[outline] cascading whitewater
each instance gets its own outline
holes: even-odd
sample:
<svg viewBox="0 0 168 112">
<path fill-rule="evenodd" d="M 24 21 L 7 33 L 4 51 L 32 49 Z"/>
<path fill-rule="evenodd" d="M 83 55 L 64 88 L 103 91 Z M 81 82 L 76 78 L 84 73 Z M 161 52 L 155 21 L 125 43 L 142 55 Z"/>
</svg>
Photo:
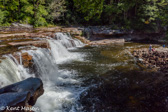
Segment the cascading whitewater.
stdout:
<svg viewBox="0 0 168 112">
<path fill-rule="evenodd" d="M 24 52 L 28 52 L 28 54 L 32 55 L 34 63 L 37 69 L 35 74 L 39 74 L 37 75 L 43 80 L 45 92 L 38 100 L 36 104 L 36 106 L 40 107 L 41 111 L 50 112 L 67 110 L 67 111 L 71 110 L 73 106 L 78 106 L 78 103 L 76 103 L 82 90 L 83 91 L 85 90 L 82 88 L 76 88 L 75 85 L 80 85 L 80 82 L 74 78 L 73 73 L 72 75 L 69 71 L 63 70 L 65 71 L 59 71 L 57 66 L 55 57 L 52 52 L 53 51 L 47 50 L 49 49 L 36 48 L 36 50 L 21 51 Z"/>
<path fill-rule="evenodd" d="M 65 46 L 62 45 L 59 41 L 51 39 L 49 39 L 48 42 L 50 46 L 51 49 L 51 53 L 54 58 L 54 59 L 58 65 L 58 63 L 60 63 L 70 60 L 76 59 L 80 59 L 81 56 L 80 55 L 76 53 L 72 53 L 67 50 Z"/>
<path fill-rule="evenodd" d="M 6 55 L 5 57 L 0 64 L 0 80 L 1 86 L 5 86 L 10 84 L 15 83 L 19 81 L 23 80 L 29 77 L 34 77 L 34 75 L 33 74 L 29 74 L 25 68 L 21 65 L 19 63 L 12 55 Z"/>
<path fill-rule="evenodd" d="M 72 48 L 79 47 L 83 47 L 84 45 L 81 41 L 77 39 L 73 39 L 70 34 L 66 33 L 55 33 L 55 39 L 62 43 L 66 48 Z"/>
<path fill-rule="evenodd" d="M 26 52 L 33 57 L 34 66 L 36 66 L 36 73 L 35 73 L 37 77 L 41 78 L 44 84 L 45 93 L 39 98 L 36 104 L 36 106 L 40 108 L 41 112 L 42 112 L 67 111 L 71 110 L 75 107 L 73 106 L 78 106 L 78 105 L 77 101 L 81 93 L 81 92 L 85 90 L 85 88 L 77 88 L 76 85 L 80 85 L 80 82 L 74 78 L 73 73 L 72 75 L 69 71 L 63 70 L 65 71 L 59 71 L 54 57 L 48 49 L 36 48 L 36 50 L 23 50 L 22 53 L 24 53 Z M 16 58 L 11 55 L 8 55 L 0 64 L 1 85 L 4 86 L 20 81 L 29 77 L 33 77 L 34 75 L 32 74 L 28 74 L 28 72 L 24 72 L 22 71 L 27 71 L 17 60 Z M 21 53 L 18 53 L 18 55 L 21 55 Z"/>
<path fill-rule="evenodd" d="M 13 61 L 14 60 L 12 60 L 8 57 L 7 56 L 5 60 L 4 58 L 0 64 L 0 81 L 2 86 L 7 86 L 5 85 L 11 84 L 15 82 L 21 81 L 21 78 L 18 67 L 17 66 Z"/>
<path fill-rule="evenodd" d="M 80 105 L 78 102 L 79 97 L 82 92 L 85 91 L 85 88 L 79 88 L 80 84 L 80 83 L 79 79 L 76 79 L 74 75 L 69 71 L 65 70 L 59 70 L 58 67 L 57 63 L 61 62 L 66 60 L 67 61 L 71 59 L 78 59 L 82 57 L 77 54 L 78 53 L 72 53 L 67 50 L 65 46 L 63 46 L 61 41 L 50 39 L 48 41 L 51 49 L 39 48 L 33 47 L 32 49 L 34 50 L 22 50 L 22 51 L 18 53 L 18 61 L 14 56 L 10 55 L 6 56 L 6 59 L 2 60 L 1 64 L 0 62 L 0 67 L 1 85 L 4 86 L 20 81 L 29 77 L 36 77 L 34 76 L 41 78 L 44 84 L 45 93 L 37 100 L 36 106 L 38 106 L 41 110 L 41 112 L 69 111 L 75 111 L 77 107 L 79 111 Z M 32 56 L 33 60 L 34 68 L 34 74 L 30 73 L 29 72 L 28 68 L 24 68 L 22 64 L 22 58 L 21 54 L 26 52 Z M 72 40 L 77 43 L 73 45 L 72 44 L 68 44 L 69 40 L 67 41 L 63 41 L 68 43 L 66 44 L 70 46 L 67 48 L 71 48 L 80 45 L 80 41 Z"/>
<path fill-rule="evenodd" d="M 36 48 L 36 50 L 32 50 L 24 51 L 21 52 L 26 52 L 33 57 L 33 62 L 36 69 L 35 72 L 36 76 L 40 77 L 42 80 L 47 82 L 52 81 L 57 81 L 57 75 L 59 74 L 58 72 L 58 68 L 56 62 L 56 60 L 50 51 L 50 50 L 42 48 Z"/>
<path fill-rule="evenodd" d="M 55 61 L 58 63 L 61 61 L 62 61 L 68 58 L 72 57 L 73 54 L 68 51 L 60 42 L 53 40 L 48 40 L 51 50 L 52 56 L 54 56 Z"/>
</svg>

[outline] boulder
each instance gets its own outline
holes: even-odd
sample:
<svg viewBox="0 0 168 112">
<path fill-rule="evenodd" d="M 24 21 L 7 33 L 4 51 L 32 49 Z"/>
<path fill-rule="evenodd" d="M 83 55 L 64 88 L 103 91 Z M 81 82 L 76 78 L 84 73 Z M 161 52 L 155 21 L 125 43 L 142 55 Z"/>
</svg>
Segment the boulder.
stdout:
<svg viewBox="0 0 168 112">
<path fill-rule="evenodd" d="M 30 98 L 30 92 L 26 91 L 24 92 L 15 92 L 0 94 L 0 100 L 1 98 L 0 103 L 0 112 L 5 112 L 3 111 L 8 112 L 12 112 L 10 111 L 14 112 L 17 111 L 21 111 L 21 107 L 25 107 L 28 106 L 28 102 Z"/>
<path fill-rule="evenodd" d="M 27 92 L 25 91 L 30 92 L 30 98 L 28 102 L 29 105 L 33 106 L 36 102 L 37 98 L 43 94 L 44 93 L 43 84 L 41 80 L 42 79 L 36 78 L 29 78 L 27 79 L 22 81 L 8 86 L 4 87 L 0 89 L 0 94 L 15 92 L 16 93 Z"/>
</svg>

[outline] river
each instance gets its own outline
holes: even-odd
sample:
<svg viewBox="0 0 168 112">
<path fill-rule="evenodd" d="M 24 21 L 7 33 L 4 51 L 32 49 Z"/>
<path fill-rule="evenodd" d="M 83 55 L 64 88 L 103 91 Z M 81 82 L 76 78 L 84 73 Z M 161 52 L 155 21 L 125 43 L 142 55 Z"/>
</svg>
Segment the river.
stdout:
<svg viewBox="0 0 168 112">
<path fill-rule="evenodd" d="M 3 86 L 14 83 L 20 81 L 29 77 L 38 77 L 42 79 L 44 84 L 45 93 L 37 100 L 36 107 L 40 108 L 40 112 L 163 112 L 164 108 L 168 101 L 167 93 L 159 91 L 160 87 L 163 87 L 164 83 L 158 82 L 155 85 L 151 82 L 156 81 L 156 77 L 159 77 L 157 73 L 149 71 L 145 69 L 138 65 L 137 61 L 132 55 L 130 51 L 133 48 L 147 47 L 150 45 L 146 44 L 130 43 L 109 45 L 107 46 L 90 46 L 85 47 L 79 40 L 73 39 L 69 35 L 60 33 L 56 33 L 56 39 L 48 39 L 49 44 L 51 49 L 39 48 L 34 47 L 30 50 L 21 50 L 18 54 L 26 52 L 33 57 L 34 67 L 35 70 L 32 74 L 28 68 L 24 68 L 21 61 L 19 63 L 11 54 L 5 55 L 6 59 L 2 60 L 0 64 L 0 71 L 1 79 L 0 77 L 1 86 Z"/>
</svg>

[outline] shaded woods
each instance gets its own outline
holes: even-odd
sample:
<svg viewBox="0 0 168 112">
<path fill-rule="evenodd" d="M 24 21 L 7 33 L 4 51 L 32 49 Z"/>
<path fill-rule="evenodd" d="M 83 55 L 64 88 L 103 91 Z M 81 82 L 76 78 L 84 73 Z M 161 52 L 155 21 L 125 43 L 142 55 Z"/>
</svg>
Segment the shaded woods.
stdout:
<svg viewBox="0 0 168 112">
<path fill-rule="evenodd" d="M 155 30 L 160 29 L 158 28 L 167 26 L 168 22 L 166 19 L 168 15 L 166 12 L 168 11 L 168 5 L 167 0 L 112 0 L 0 0 L 0 25 L 8 25 L 13 22 L 18 22 L 23 23 L 32 24 L 37 27 L 38 26 L 42 26 L 62 24 L 71 25 L 80 25 L 78 24 L 85 25 L 111 25 L 114 27 L 129 29 L 136 29 L 151 28 Z"/>
</svg>

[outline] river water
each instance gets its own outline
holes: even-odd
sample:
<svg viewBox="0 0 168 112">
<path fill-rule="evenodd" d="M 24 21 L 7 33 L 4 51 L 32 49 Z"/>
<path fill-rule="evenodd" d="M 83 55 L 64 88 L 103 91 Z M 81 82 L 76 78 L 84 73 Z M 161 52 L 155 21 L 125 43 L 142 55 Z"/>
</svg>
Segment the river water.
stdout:
<svg viewBox="0 0 168 112">
<path fill-rule="evenodd" d="M 0 64 L 0 80 L 1 86 L 5 86 L 25 79 L 29 77 L 37 77 L 41 78 L 44 84 L 45 93 L 38 99 L 35 106 L 39 108 L 41 112 L 162 112 L 166 111 L 168 100 L 166 90 L 167 86 L 165 82 L 165 75 L 141 68 L 137 62 L 137 61 L 131 54 L 130 50 L 133 48 L 148 47 L 148 44 L 128 43 L 123 44 L 103 46 L 83 47 L 84 45 L 79 40 L 73 39 L 70 35 L 59 33 L 57 33 L 55 39 L 48 39 L 49 44 L 51 49 L 39 48 L 32 47 L 32 50 L 21 50 L 22 53 L 26 52 L 33 57 L 34 67 L 35 71 L 32 73 L 28 68 L 24 68 L 22 64 L 21 57 L 19 62 L 11 54 L 5 55 L 6 59 L 2 60 Z M 18 55 L 22 55 L 19 51 Z M 161 80 L 156 80 L 159 78 Z"/>
<path fill-rule="evenodd" d="M 157 79 L 158 74 L 162 76 L 160 73 L 152 72 L 147 70 L 143 68 L 138 64 L 136 59 L 130 54 L 130 49 L 135 48 L 146 47 L 150 46 L 148 44 L 126 43 L 126 44 L 94 47 L 82 48 L 74 50 L 72 52 L 77 52 L 85 55 L 84 61 L 73 61 L 69 63 L 59 64 L 59 69 L 72 71 L 72 73 L 75 72 L 77 79 L 82 79 L 81 88 L 87 88 L 87 90 L 81 93 L 79 101 L 82 106 L 81 110 L 76 111 L 93 112 L 151 112 L 155 111 L 158 112 L 165 111 L 165 105 L 167 100 L 167 93 L 163 96 L 164 90 L 161 93 L 159 87 L 166 84 L 160 83 Z M 153 84 L 154 81 L 157 84 Z"/>
</svg>

